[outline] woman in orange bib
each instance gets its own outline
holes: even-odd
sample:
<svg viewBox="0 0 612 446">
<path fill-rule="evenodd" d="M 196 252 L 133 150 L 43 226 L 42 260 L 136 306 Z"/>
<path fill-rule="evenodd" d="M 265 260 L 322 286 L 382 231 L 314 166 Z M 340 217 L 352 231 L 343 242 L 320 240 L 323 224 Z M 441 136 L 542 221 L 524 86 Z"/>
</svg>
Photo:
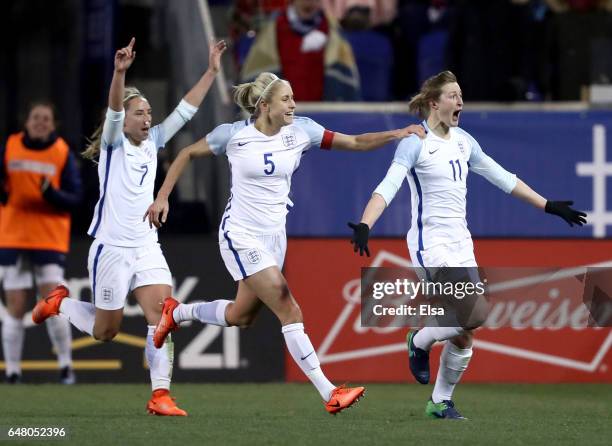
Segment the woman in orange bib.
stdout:
<svg viewBox="0 0 612 446">
<path fill-rule="evenodd" d="M 54 108 L 51 103 L 37 102 L 30 107 L 23 131 L 10 136 L 0 152 L 0 199 L 1 207 L 0 230 L 0 265 L 4 270 L 3 286 L 6 300 L 6 312 L 2 318 L 2 340 L 7 382 L 14 383 L 21 381 L 21 359 L 25 332 L 23 320 L 30 291 L 35 288 L 40 296 L 45 296 L 64 279 L 64 268 L 66 256 L 69 250 L 71 217 L 68 211 L 81 201 L 82 193 L 80 174 L 67 143 L 57 135 Z M 71 331 L 69 321 L 60 317 L 46 322 L 49 335 L 58 357 L 60 371 L 60 381 L 65 384 L 75 383 L 71 355 Z"/>
</svg>

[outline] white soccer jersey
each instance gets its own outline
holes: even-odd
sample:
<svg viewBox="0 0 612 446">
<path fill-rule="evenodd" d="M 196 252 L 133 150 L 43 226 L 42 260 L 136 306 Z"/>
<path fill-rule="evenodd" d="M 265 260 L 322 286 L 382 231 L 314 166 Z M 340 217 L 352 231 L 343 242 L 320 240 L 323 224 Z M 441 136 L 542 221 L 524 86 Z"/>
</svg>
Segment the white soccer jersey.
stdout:
<svg viewBox="0 0 612 446">
<path fill-rule="evenodd" d="M 157 229 L 149 227 L 149 221 L 143 221 L 143 217 L 153 199 L 154 185 L 157 167 L 157 158 L 158 150 L 164 147 L 166 142 L 194 115 L 198 109 L 183 100 L 170 116 L 161 124 L 150 129 L 148 138 L 138 146 L 133 146 L 122 131 L 125 115 L 125 111 L 117 112 L 108 108 L 103 130 L 98 169 L 100 193 L 88 234 L 104 243 L 124 247 L 141 247 L 157 241 Z"/>
<path fill-rule="evenodd" d="M 397 191 L 397 181 L 392 181 L 393 177 L 407 178 L 411 190 L 412 220 L 407 237 L 410 251 L 421 252 L 436 245 L 453 243 L 471 237 L 466 220 L 466 182 L 469 169 L 483 176 L 506 192 L 511 192 L 516 184 L 516 176 L 506 171 L 483 152 L 477 141 L 461 128 L 450 128 L 450 139 L 442 139 L 429 130 L 426 137 L 423 141 L 415 135 L 403 139 L 398 146 L 391 167 L 387 176 L 374 192 L 381 194 L 388 205 Z"/>
<path fill-rule="evenodd" d="M 295 116 L 292 125 L 283 126 L 277 135 L 268 136 L 258 131 L 253 124 L 246 121 L 220 125 L 207 135 L 207 143 L 216 156 L 225 153 L 228 157 L 231 173 L 231 194 L 221 222 L 221 232 L 229 231 L 253 234 L 271 234 L 284 230 L 288 210 L 293 204 L 289 198 L 292 176 L 298 167 L 302 156 L 312 146 L 321 146 L 326 130 L 311 119 Z"/>
</svg>

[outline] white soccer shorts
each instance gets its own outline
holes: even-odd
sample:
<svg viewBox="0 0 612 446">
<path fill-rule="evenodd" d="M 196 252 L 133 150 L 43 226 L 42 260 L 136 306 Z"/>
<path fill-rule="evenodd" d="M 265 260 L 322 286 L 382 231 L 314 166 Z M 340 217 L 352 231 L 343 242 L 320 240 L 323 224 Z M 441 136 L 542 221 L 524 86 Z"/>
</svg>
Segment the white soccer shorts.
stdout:
<svg viewBox="0 0 612 446">
<path fill-rule="evenodd" d="M 244 233 L 235 233 L 231 231 L 220 231 L 219 236 L 220 252 L 227 269 L 235 281 L 244 279 L 268 267 L 275 266 L 282 270 L 286 253 L 287 243 L 286 235 L 285 231 L 272 234 L 259 235 L 255 235 Z"/>
<path fill-rule="evenodd" d="M 4 266 L 3 288 L 8 291 L 13 290 L 18 290 L 31 289 L 34 285 L 34 279 L 38 286 L 52 284 L 58 284 L 64 282 L 64 268 L 60 265 L 52 263 L 40 265 L 32 264 L 28 259 L 27 255 L 20 254 L 16 264 Z"/>
<path fill-rule="evenodd" d="M 431 277 L 434 277 L 438 268 L 445 267 L 477 267 L 473 249 L 473 243 L 471 237 L 466 239 L 447 244 L 442 244 L 420 251 L 414 251 L 409 248 L 410 256 L 413 264 L 420 279 L 427 280 Z M 429 271 L 429 277 L 426 276 Z"/>
<path fill-rule="evenodd" d="M 90 247 L 88 261 L 89 278 L 92 289 L 92 300 L 96 307 L 105 310 L 116 310 L 124 307 L 127 296 L 130 291 L 142 286 L 159 284 L 172 286 L 172 277 L 159 243 L 155 243 L 145 247 L 121 247 L 105 244 L 96 239 Z"/>
</svg>

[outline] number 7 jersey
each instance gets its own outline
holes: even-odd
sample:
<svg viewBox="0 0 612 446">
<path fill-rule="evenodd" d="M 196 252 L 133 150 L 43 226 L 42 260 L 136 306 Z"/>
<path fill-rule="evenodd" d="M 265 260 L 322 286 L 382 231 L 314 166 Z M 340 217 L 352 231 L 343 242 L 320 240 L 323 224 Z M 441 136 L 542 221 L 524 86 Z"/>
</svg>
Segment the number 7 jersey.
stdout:
<svg viewBox="0 0 612 446">
<path fill-rule="evenodd" d="M 301 158 L 312 145 L 326 149 L 330 148 L 333 134 L 309 118 L 295 116 L 293 123 L 282 127 L 276 135 L 268 136 L 258 131 L 252 122 L 244 121 L 220 125 L 207 135 L 206 140 L 213 153 L 217 155 L 226 154 L 229 162 L 231 181 L 231 194 L 221 221 L 220 230 L 254 234 L 273 234 L 285 229 L 286 215 L 293 204 L 289 198 L 292 176 L 299 166 Z"/>
</svg>

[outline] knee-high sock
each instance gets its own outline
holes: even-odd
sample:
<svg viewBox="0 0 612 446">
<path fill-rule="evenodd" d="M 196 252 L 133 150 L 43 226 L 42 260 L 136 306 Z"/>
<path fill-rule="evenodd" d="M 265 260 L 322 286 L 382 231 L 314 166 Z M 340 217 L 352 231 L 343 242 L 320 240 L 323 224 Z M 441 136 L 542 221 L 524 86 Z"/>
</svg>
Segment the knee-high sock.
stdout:
<svg viewBox="0 0 612 446">
<path fill-rule="evenodd" d="M 60 308 L 60 313 L 66 317 L 77 329 L 92 336 L 93 334 L 93 329 L 95 321 L 95 306 L 91 303 L 69 298 L 64 298 L 61 303 Z"/>
<path fill-rule="evenodd" d="M 72 367 L 72 357 L 71 350 L 72 334 L 69 320 L 62 316 L 58 317 L 50 317 L 45 321 L 48 333 L 57 355 L 60 369 L 66 367 Z"/>
<path fill-rule="evenodd" d="M 201 302 L 190 304 L 181 304 L 176 307 L 173 312 L 173 317 L 176 323 L 179 323 L 183 321 L 197 320 L 203 323 L 227 327 L 228 325 L 225 318 L 225 308 L 233 301 L 225 300 L 217 300 L 210 302 Z"/>
<path fill-rule="evenodd" d="M 456 385 L 459 381 L 462 375 L 467 368 L 473 353 L 472 348 L 462 349 L 454 345 L 451 341 L 447 341 L 442 351 L 440 358 L 440 364 L 432 396 L 433 403 L 438 403 L 444 400 L 451 400 L 454 389 Z"/>
<path fill-rule="evenodd" d="M 324 401 L 328 401 L 335 386 L 326 378 L 321 369 L 319 361 L 313 345 L 304 331 L 304 327 L 302 323 L 294 323 L 282 327 L 282 332 L 284 336 L 287 347 L 294 360 L 317 389 Z"/>
<path fill-rule="evenodd" d="M 22 319 L 15 318 L 7 313 L 2 321 L 2 340 L 4 360 L 6 365 L 6 375 L 8 376 L 15 373 L 21 375 L 21 362 L 25 331 Z"/>
<path fill-rule="evenodd" d="M 155 348 L 153 341 L 153 336 L 155 329 L 155 325 L 149 325 L 148 328 L 145 350 L 146 357 L 150 372 L 150 377 L 152 386 L 152 390 L 165 389 L 169 391 L 172 374 L 174 354 L 173 342 L 170 334 L 160 349 Z"/>
<path fill-rule="evenodd" d="M 418 331 L 413 340 L 415 346 L 428 352 L 436 341 L 442 341 L 450 339 L 465 332 L 465 329 L 458 327 L 424 327 Z"/>
</svg>

